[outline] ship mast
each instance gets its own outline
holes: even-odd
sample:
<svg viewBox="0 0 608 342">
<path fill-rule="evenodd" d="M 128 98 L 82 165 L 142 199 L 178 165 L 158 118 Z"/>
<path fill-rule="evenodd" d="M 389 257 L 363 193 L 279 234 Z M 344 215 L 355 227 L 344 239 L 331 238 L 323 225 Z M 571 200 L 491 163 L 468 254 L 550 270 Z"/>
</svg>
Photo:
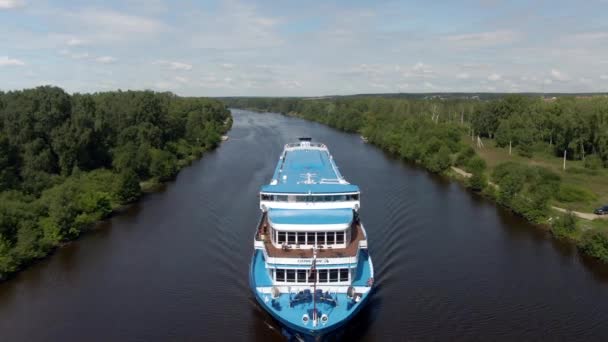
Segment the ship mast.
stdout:
<svg viewBox="0 0 608 342">
<path fill-rule="evenodd" d="M 313 248 L 313 258 L 312 262 L 311 273 L 314 277 L 313 282 L 313 327 L 316 327 L 317 323 L 317 319 L 316 300 L 316 284 L 317 280 L 316 263 L 317 250 L 316 245 Z"/>
</svg>

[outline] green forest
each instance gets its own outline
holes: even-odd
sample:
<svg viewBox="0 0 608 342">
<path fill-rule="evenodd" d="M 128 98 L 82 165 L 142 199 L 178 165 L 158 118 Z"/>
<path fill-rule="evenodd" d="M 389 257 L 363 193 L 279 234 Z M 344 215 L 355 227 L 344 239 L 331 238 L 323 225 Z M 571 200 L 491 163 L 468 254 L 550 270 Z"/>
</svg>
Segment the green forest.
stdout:
<svg viewBox="0 0 608 342">
<path fill-rule="evenodd" d="M 554 98 L 518 95 L 507 95 L 486 100 L 455 98 L 444 99 L 400 98 L 386 98 L 375 96 L 342 97 L 310 99 L 304 98 L 222 98 L 229 107 L 281 113 L 319 122 L 347 132 L 359 133 L 370 142 L 399 157 L 422 166 L 432 172 L 454 175 L 453 165 L 471 174 L 465 181 L 471 189 L 493 198 L 500 204 L 531 221 L 549 227 L 554 236 L 576 242 L 582 251 L 608 263 L 608 229 L 606 220 L 582 221 L 574 218 L 571 212 L 564 214 L 552 210 L 552 206 L 573 210 L 591 211 L 593 207 L 608 203 L 608 96 L 565 96 Z"/>
<path fill-rule="evenodd" d="M 89 94 L 69 94 L 57 87 L 45 86 L 21 91 L 0 92 L 0 280 L 34 260 L 45 256 L 58 246 L 79 236 L 83 231 L 121 206 L 137 200 L 142 194 L 142 185 L 170 180 L 182 168 L 219 144 L 221 135 L 229 129 L 232 121 L 229 111 L 222 102 L 213 99 L 179 97 L 170 93 L 160 93 L 149 91 L 120 91 Z"/>
</svg>

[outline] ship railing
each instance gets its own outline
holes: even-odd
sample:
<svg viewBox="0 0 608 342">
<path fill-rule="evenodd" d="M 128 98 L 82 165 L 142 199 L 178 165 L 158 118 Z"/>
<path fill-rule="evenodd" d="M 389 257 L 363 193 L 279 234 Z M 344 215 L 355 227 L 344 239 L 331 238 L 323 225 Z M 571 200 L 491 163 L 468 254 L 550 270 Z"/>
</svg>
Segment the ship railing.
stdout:
<svg viewBox="0 0 608 342">
<path fill-rule="evenodd" d="M 301 148 L 312 149 L 318 149 L 327 150 L 327 146 L 325 144 L 321 143 L 310 142 L 306 142 L 304 143 L 289 143 L 285 145 L 285 150 L 289 150 Z"/>
</svg>

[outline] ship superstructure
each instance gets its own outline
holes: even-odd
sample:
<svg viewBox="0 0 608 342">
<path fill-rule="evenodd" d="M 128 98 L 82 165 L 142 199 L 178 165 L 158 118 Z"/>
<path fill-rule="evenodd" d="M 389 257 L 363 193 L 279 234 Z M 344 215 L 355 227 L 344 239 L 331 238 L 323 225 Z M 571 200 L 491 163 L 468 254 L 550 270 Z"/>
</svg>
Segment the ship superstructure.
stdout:
<svg viewBox="0 0 608 342">
<path fill-rule="evenodd" d="M 348 183 L 341 174 L 327 147 L 323 144 L 312 142 L 310 138 L 301 138 L 299 142 L 285 145 L 270 183 L 262 187 L 260 193 L 260 208 L 262 212 L 254 238 L 254 251 L 250 271 L 250 283 L 255 296 L 261 306 L 290 330 L 308 335 L 319 336 L 341 326 L 357 313 L 367 300 L 373 285 L 373 265 L 367 249 L 367 234 L 358 214 L 360 206 L 360 191 L 358 186 Z"/>
</svg>

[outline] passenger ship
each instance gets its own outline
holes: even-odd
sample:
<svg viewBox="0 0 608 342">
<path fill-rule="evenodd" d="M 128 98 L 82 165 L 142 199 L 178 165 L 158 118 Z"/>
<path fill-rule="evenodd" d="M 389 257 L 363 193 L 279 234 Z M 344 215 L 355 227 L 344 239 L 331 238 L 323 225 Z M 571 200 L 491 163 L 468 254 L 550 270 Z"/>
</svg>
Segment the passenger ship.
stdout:
<svg viewBox="0 0 608 342">
<path fill-rule="evenodd" d="M 360 204 L 360 191 L 358 186 L 348 183 L 340 173 L 331 154 L 324 144 L 311 142 L 311 138 L 300 138 L 299 142 L 285 145 L 271 182 L 261 188 L 260 197 L 261 218 L 254 239 L 254 251 L 250 268 L 250 285 L 256 299 L 262 307 L 287 328 L 290 333 L 306 337 L 320 337 L 342 326 L 358 312 L 369 299 L 373 284 L 374 274 L 372 262 L 368 252 L 367 235 L 358 215 Z"/>
</svg>

